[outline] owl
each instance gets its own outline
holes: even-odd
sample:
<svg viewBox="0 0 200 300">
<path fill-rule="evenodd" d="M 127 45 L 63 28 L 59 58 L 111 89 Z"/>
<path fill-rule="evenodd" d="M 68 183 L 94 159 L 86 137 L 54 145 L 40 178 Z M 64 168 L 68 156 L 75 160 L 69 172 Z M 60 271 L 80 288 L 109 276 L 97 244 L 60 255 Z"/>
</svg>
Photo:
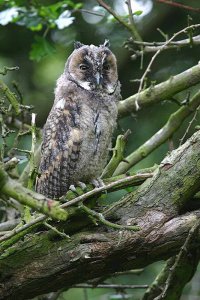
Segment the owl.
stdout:
<svg viewBox="0 0 200 300">
<path fill-rule="evenodd" d="M 81 183 L 97 183 L 108 158 L 113 132 L 116 126 L 117 112 L 117 103 L 120 98 L 120 83 L 118 79 L 117 67 L 115 55 L 111 51 L 106 40 L 104 44 L 98 46 L 90 45 L 85 45 L 79 42 L 75 42 L 74 50 L 66 62 L 63 74 L 58 78 L 55 90 L 55 98 L 53 106 L 50 112 L 43 130 L 43 138 L 41 150 L 41 160 L 39 168 L 39 174 L 36 185 L 36 190 L 47 197 L 54 198 L 58 198 L 65 194 L 71 186 L 75 186 Z"/>
</svg>

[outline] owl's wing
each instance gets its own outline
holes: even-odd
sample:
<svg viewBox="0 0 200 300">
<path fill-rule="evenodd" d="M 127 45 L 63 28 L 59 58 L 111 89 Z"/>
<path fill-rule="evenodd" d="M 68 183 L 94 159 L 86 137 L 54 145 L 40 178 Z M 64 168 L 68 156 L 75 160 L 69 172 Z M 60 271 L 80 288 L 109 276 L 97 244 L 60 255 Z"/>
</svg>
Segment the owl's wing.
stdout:
<svg viewBox="0 0 200 300">
<path fill-rule="evenodd" d="M 46 122 L 43 133 L 43 141 L 41 150 L 40 177 L 37 179 L 36 190 L 40 193 L 52 198 L 56 198 L 66 193 L 67 190 L 70 184 L 69 178 L 73 178 L 73 172 L 76 166 L 80 151 L 81 135 L 80 136 L 79 108 L 78 104 L 68 99 L 60 99 L 53 107 Z"/>
</svg>

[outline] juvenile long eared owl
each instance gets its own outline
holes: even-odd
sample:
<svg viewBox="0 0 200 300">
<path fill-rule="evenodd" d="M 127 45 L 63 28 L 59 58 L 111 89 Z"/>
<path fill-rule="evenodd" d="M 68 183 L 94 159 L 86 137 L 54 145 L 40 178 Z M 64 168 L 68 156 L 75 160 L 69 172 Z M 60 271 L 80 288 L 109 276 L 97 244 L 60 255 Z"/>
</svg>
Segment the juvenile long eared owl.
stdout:
<svg viewBox="0 0 200 300">
<path fill-rule="evenodd" d="M 120 84 L 118 79 L 116 59 L 114 55 L 108 47 L 108 42 L 106 42 L 98 47 L 93 45 L 84 45 L 79 42 L 75 42 L 75 49 L 69 57 L 65 65 L 64 72 L 57 81 L 57 85 L 55 91 L 55 100 L 43 130 L 43 139 L 41 151 L 41 159 L 39 171 L 40 174 L 37 180 L 36 189 L 39 193 L 51 198 L 57 198 L 65 194 L 71 185 L 76 185 L 80 182 L 88 183 L 100 176 L 108 158 L 108 153 L 111 142 L 113 131 L 116 125 L 117 111 L 117 103 L 120 98 Z"/>
</svg>

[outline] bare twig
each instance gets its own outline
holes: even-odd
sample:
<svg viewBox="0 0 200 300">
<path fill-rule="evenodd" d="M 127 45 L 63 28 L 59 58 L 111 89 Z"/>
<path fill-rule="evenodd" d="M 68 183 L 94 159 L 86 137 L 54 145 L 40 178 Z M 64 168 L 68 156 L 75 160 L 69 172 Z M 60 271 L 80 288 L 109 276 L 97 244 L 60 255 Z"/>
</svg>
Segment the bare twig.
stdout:
<svg viewBox="0 0 200 300">
<path fill-rule="evenodd" d="M 0 237 L 0 242 L 2 242 L 6 241 L 11 238 L 24 231 L 28 229 L 33 227 L 34 225 L 42 223 L 49 217 L 42 215 L 40 216 L 35 219 L 34 219 L 28 223 L 19 227 L 14 228 L 14 229 L 2 237 Z"/>
<path fill-rule="evenodd" d="M 183 136 L 180 140 L 179 146 L 181 146 L 182 145 L 184 140 L 190 129 L 194 121 L 196 121 L 196 118 L 200 108 L 200 105 L 199 105 L 196 110 L 192 119 L 189 123 L 189 124 Z"/>
<path fill-rule="evenodd" d="M 80 9 L 78 10 L 76 10 L 84 13 L 95 15 L 98 16 L 103 17 L 106 15 L 99 12 L 94 11 L 94 10 Z"/>
<path fill-rule="evenodd" d="M 154 42 L 136 41 L 135 40 L 133 41 L 130 37 L 130 43 L 137 44 L 135 45 L 140 45 L 146 47 L 146 46 L 153 47 L 160 47 L 166 44 L 164 43 L 166 42 Z M 167 48 L 171 46 L 179 47 L 184 46 L 186 46 L 190 44 L 190 39 L 186 38 L 188 39 L 184 39 L 175 41 L 171 41 L 166 47 Z M 193 36 L 193 44 L 197 44 L 196 45 L 200 44 L 200 35 L 195 35 L 197 36 Z"/>
<path fill-rule="evenodd" d="M 6 124 L 10 124 L 16 128 L 17 129 L 21 130 L 23 127 L 23 130 L 30 130 L 31 126 L 28 124 L 24 123 L 20 120 L 16 118 L 10 117 L 10 116 L 6 118 Z"/>
<path fill-rule="evenodd" d="M 126 230 L 130 230 L 137 231 L 141 229 L 139 227 L 135 225 L 135 226 L 130 225 L 130 226 L 115 224 L 117 223 L 113 223 L 105 219 L 105 216 L 104 218 L 103 214 L 97 212 L 93 210 L 92 210 L 86 206 L 82 204 L 78 207 L 87 214 L 87 215 L 92 217 L 93 218 L 98 220 L 99 222 L 108 227 L 110 227 L 114 229 Z"/>
<path fill-rule="evenodd" d="M 67 240 L 71 240 L 70 239 L 69 235 L 65 234 L 65 233 L 60 231 L 55 227 L 46 222 L 44 222 L 44 225 L 49 229 L 50 229 L 55 232 L 55 233 L 63 238 L 66 238 Z"/>
<path fill-rule="evenodd" d="M 131 5 L 131 1 L 129 0 L 125 1 L 125 2 L 127 5 L 129 13 L 129 21 L 132 26 L 135 26 L 135 22 L 134 21 L 132 9 Z"/>
<path fill-rule="evenodd" d="M 142 39 L 137 30 L 134 24 L 129 24 L 123 20 L 124 19 L 117 14 L 115 12 L 111 7 L 102 0 L 97 0 L 98 4 L 107 10 L 112 16 L 130 32 L 131 32 L 132 37 L 137 40 L 140 41 L 142 41 Z"/>
<path fill-rule="evenodd" d="M 183 29 L 176 33 L 167 41 L 161 47 L 153 56 L 144 73 L 142 77 L 141 78 L 139 87 L 138 92 L 138 96 L 135 102 L 136 109 L 137 111 L 140 107 L 138 102 L 140 97 L 140 92 L 142 91 L 143 87 L 144 81 L 147 75 L 151 70 L 152 65 L 156 58 L 164 48 L 168 45 L 179 35 L 183 33 L 187 33 L 189 30 L 199 28 L 200 26 L 200 24 L 196 24 L 189 26 Z"/>
<path fill-rule="evenodd" d="M 156 52 L 167 42 L 142 42 L 134 40 L 130 40 L 129 44 L 141 45 L 144 48 L 140 51 L 141 50 L 136 51 L 134 50 L 135 53 L 132 55 L 131 56 L 132 59 L 136 59 L 137 57 L 146 54 L 144 53 L 149 53 Z M 187 38 L 189 39 L 185 39 L 177 41 L 172 42 L 164 47 L 162 50 L 163 51 L 173 49 L 179 49 L 186 46 L 191 46 L 191 39 Z M 199 45 L 200 43 L 200 35 L 198 35 L 193 37 L 192 38 L 192 46 L 195 45 Z"/>
<path fill-rule="evenodd" d="M 77 284 L 71 287 L 76 288 L 98 288 L 119 289 L 121 290 L 126 289 L 144 289 L 148 288 L 148 285 L 136 285 L 114 284 L 100 284 L 93 286 L 95 285 L 89 284 Z"/>
<path fill-rule="evenodd" d="M 59 297 L 63 291 L 65 291 L 68 289 L 62 289 L 56 292 L 52 292 L 48 294 L 43 295 L 38 297 L 38 300 L 56 300 L 59 299 L 57 298 L 62 299 L 62 295 L 61 298 Z"/>
<path fill-rule="evenodd" d="M 3 69 L 4 70 L 0 70 L 0 74 L 2 75 L 6 75 L 8 71 L 12 71 L 19 70 L 19 67 L 18 66 L 14 67 L 8 67 L 4 66 Z"/>
<path fill-rule="evenodd" d="M 35 179 L 35 172 L 36 168 L 35 163 L 35 156 L 36 138 L 36 126 L 35 122 L 36 114 L 34 113 L 32 113 L 31 126 L 31 130 L 32 142 L 30 154 L 30 166 L 28 184 L 28 188 L 31 189 L 33 188 Z"/>
<path fill-rule="evenodd" d="M 184 9 L 191 11 L 200 13 L 200 8 L 196 8 L 186 5 L 184 5 L 181 3 L 176 2 L 167 0 L 155 0 L 158 2 L 170 5 L 176 7 Z"/>
</svg>

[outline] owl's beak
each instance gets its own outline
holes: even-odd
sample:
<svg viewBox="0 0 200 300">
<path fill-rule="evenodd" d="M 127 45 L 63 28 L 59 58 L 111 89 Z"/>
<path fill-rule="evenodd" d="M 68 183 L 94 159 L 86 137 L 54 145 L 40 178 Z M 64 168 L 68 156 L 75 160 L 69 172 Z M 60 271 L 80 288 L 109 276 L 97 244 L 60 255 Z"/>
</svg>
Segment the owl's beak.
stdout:
<svg viewBox="0 0 200 300">
<path fill-rule="evenodd" d="M 101 72 L 97 72 L 95 75 L 96 82 L 97 86 L 100 86 L 101 84 L 102 77 L 100 73 Z"/>
</svg>

